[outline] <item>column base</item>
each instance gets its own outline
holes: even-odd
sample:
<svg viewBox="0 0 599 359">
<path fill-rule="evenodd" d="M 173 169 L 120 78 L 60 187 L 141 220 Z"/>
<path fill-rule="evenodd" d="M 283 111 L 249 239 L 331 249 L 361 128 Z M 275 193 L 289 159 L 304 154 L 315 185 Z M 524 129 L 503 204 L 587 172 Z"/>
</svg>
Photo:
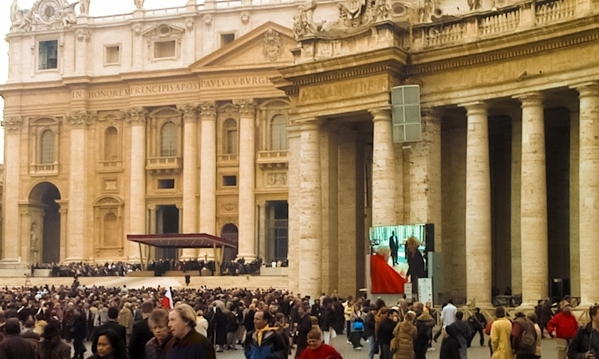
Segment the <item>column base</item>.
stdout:
<svg viewBox="0 0 599 359">
<path fill-rule="evenodd" d="M 17 259 L 18 260 L 10 259 L 5 259 L 0 261 L 0 277 L 13 277 L 24 278 L 28 275 L 31 275 L 31 268 L 29 264 L 25 262 L 21 262 Z"/>
</svg>

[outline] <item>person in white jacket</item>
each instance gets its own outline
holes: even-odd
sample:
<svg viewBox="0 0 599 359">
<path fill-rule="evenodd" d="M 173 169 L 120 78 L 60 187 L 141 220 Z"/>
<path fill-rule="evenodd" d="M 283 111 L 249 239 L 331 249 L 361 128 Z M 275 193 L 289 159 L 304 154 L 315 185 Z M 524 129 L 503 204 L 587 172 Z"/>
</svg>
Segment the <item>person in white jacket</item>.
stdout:
<svg viewBox="0 0 599 359">
<path fill-rule="evenodd" d="M 208 321 L 203 317 L 203 313 L 202 309 L 197 311 L 196 325 L 195 327 L 196 331 L 206 337 L 207 337 Z"/>
</svg>

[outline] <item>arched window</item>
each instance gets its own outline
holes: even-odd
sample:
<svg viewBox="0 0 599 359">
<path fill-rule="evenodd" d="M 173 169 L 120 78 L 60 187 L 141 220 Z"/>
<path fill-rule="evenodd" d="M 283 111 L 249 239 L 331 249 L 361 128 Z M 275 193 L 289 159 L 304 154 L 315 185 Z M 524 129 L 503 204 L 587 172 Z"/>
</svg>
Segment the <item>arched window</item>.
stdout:
<svg viewBox="0 0 599 359">
<path fill-rule="evenodd" d="M 103 241 L 105 247 L 116 247 L 118 243 L 117 237 L 119 232 L 118 229 L 117 216 L 112 212 L 108 212 L 104 217 L 104 236 Z"/>
<path fill-rule="evenodd" d="M 168 122 L 163 125 L 161 132 L 161 136 L 160 157 L 172 157 L 177 156 L 177 127 L 173 122 Z"/>
<path fill-rule="evenodd" d="M 115 161 L 119 159 L 119 155 L 118 132 L 116 128 L 111 126 L 105 130 L 104 147 L 104 161 Z"/>
<path fill-rule="evenodd" d="M 39 164 L 54 164 L 54 133 L 50 130 L 44 130 L 41 136 L 40 147 L 40 159 Z"/>
<path fill-rule="evenodd" d="M 280 151 L 287 150 L 287 128 L 286 130 L 287 122 L 287 118 L 283 115 L 277 115 L 272 118 L 271 124 L 271 150 L 276 151 Z"/>
<path fill-rule="evenodd" d="M 235 120 L 231 119 L 227 119 L 224 123 L 223 128 L 223 154 L 237 154 L 237 124 Z"/>
</svg>

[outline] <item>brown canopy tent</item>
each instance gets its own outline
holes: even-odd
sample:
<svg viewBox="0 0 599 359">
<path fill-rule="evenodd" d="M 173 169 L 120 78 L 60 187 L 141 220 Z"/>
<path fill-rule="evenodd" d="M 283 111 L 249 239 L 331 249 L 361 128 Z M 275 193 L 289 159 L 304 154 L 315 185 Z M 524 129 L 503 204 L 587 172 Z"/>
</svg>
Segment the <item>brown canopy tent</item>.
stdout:
<svg viewBox="0 0 599 359">
<path fill-rule="evenodd" d="M 162 248 L 212 248 L 214 252 L 214 256 L 216 263 L 217 273 L 220 273 L 220 263 L 222 263 L 224 250 L 225 247 L 237 248 L 237 242 L 230 239 L 219 237 L 204 233 L 171 233 L 167 234 L 149 234 L 139 235 L 127 234 L 127 240 L 139 243 L 140 256 L 142 263 L 142 267 L 146 269 L 146 264 L 149 260 L 149 251 L 145 263 L 142 250 L 142 244 Z"/>
</svg>

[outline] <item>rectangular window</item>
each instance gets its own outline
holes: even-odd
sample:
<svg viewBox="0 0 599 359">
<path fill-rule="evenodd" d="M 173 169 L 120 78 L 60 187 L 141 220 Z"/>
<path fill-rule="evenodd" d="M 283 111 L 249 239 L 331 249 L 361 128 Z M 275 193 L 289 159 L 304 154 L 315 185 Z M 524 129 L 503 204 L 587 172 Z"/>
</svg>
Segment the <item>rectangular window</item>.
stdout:
<svg viewBox="0 0 599 359">
<path fill-rule="evenodd" d="M 163 180 L 158 180 L 158 189 L 174 189 L 175 187 L 175 180 L 173 179 L 161 179 Z"/>
<path fill-rule="evenodd" d="M 105 49 L 105 65 L 109 65 L 120 64 L 120 46 L 116 45 L 117 46 L 106 46 Z"/>
<path fill-rule="evenodd" d="M 228 44 L 233 42 L 235 39 L 235 33 L 225 33 L 220 35 L 220 46 L 222 47 Z"/>
<path fill-rule="evenodd" d="M 57 54 L 58 40 L 53 40 L 49 41 L 39 41 L 39 69 L 42 70 L 53 69 L 57 69 Z"/>
<path fill-rule="evenodd" d="M 226 187 L 237 186 L 237 176 L 231 175 L 227 176 L 223 176 L 223 186 Z"/>
<path fill-rule="evenodd" d="M 154 43 L 154 59 L 167 58 L 174 58 L 176 55 L 176 40 L 170 41 L 163 41 Z"/>
</svg>

